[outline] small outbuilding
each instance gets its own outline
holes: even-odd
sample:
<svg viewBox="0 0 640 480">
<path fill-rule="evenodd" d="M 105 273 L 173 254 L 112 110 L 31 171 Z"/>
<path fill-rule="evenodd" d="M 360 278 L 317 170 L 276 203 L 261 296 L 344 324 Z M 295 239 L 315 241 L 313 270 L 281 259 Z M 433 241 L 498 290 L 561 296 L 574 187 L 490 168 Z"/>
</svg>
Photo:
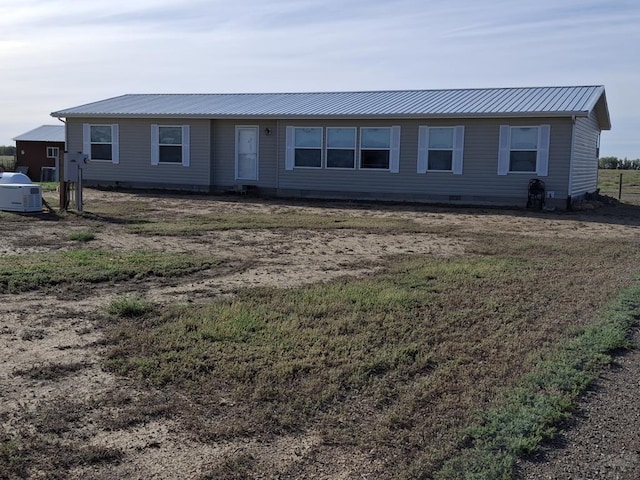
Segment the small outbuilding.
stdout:
<svg viewBox="0 0 640 480">
<path fill-rule="evenodd" d="M 53 112 L 52 116 L 66 119 L 68 150 L 87 154 L 91 160 L 84 170 L 84 179 L 89 185 L 179 189 L 209 192 L 250 189 L 259 193 L 282 196 L 517 206 L 531 204 L 531 184 L 544 185 L 543 197 L 547 207 L 565 208 L 597 189 L 600 132 L 611 128 L 604 86 L 567 86 L 555 87 L 346 92 L 235 94 L 157 94 L 125 95 Z"/>
<path fill-rule="evenodd" d="M 59 164 L 62 160 L 65 149 L 65 125 L 43 125 L 18 136 L 13 139 L 16 143 L 16 170 L 26 174 L 33 181 L 56 181 Z"/>
</svg>

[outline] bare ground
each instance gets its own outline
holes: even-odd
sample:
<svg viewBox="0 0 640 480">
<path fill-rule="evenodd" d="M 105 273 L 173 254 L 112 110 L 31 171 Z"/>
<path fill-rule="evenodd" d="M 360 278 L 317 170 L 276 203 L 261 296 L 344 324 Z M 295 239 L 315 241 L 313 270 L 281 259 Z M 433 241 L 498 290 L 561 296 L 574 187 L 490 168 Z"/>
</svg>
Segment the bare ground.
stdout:
<svg viewBox="0 0 640 480">
<path fill-rule="evenodd" d="M 100 479 L 113 478 L 150 479 L 199 478 L 224 455 L 247 455 L 264 467 L 263 471 L 294 471 L 297 463 L 316 466 L 306 470 L 305 478 L 328 479 L 375 478 L 379 465 L 367 461 L 360 453 L 314 449 L 321 439 L 312 432 L 295 436 L 216 443 L 200 441 L 179 420 L 156 414 L 165 402 L 188 402 L 177 394 L 167 399 L 167 393 L 140 391 L 128 381 L 100 369 L 101 336 L 96 324 L 97 314 L 115 296 L 136 291 L 160 304 L 181 301 L 197 302 L 232 293 L 245 286 L 271 285 L 285 287 L 324 281 L 344 275 L 359 276 L 375 270 L 380 260 L 391 253 L 411 252 L 432 255 L 465 254 L 464 234 L 489 231 L 535 237 L 549 235 L 580 240 L 599 237 L 640 239 L 638 210 L 626 211 L 621 207 L 566 214 L 538 214 L 492 210 L 335 203 L 295 203 L 219 197 L 167 196 L 86 190 L 85 211 L 98 203 L 123 202 L 147 205 L 150 214 L 174 218 L 193 212 L 221 211 L 270 213 L 296 210 L 345 215 L 404 218 L 431 226 L 436 233 L 366 233 L 352 230 L 218 231 L 190 237 L 157 237 L 133 235 L 122 224 L 78 216 L 67 221 L 18 222 L 1 226 L 3 255 L 56 251 L 78 247 L 67 239 L 70 230 L 83 230 L 101 224 L 92 245 L 117 250 L 145 248 L 170 252 L 210 253 L 225 260 L 224 268 L 214 274 L 172 279 L 157 279 L 91 287 L 85 292 L 34 292 L 0 297 L 0 420 L 7 431 L 29 432 L 45 429 L 53 443 L 60 442 L 74 452 L 122 455 L 122 461 L 70 467 L 68 478 Z M 640 383 L 640 359 L 634 351 L 620 359 L 595 391 L 588 395 L 576 427 L 566 437 L 564 449 L 546 452 L 539 461 L 521 465 L 522 478 L 640 478 L 639 412 L 635 401 Z M 128 407 L 134 401 L 147 405 L 148 421 L 127 423 Z M 46 462 L 30 478 L 48 478 Z M 69 368 L 51 378 L 52 367 L 63 365 Z"/>
</svg>

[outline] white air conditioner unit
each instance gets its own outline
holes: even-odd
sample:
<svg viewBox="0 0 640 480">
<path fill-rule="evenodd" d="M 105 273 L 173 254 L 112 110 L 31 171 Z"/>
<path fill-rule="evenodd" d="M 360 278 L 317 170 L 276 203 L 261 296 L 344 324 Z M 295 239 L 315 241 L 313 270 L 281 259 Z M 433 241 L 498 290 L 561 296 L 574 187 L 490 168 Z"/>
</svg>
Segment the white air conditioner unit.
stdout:
<svg viewBox="0 0 640 480">
<path fill-rule="evenodd" d="M 0 175 L 0 210 L 6 211 L 23 212 L 42 212 L 42 191 L 41 186 L 33 184 L 29 178 L 24 174 L 12 172 L 2 172 Z"/>
</svg>

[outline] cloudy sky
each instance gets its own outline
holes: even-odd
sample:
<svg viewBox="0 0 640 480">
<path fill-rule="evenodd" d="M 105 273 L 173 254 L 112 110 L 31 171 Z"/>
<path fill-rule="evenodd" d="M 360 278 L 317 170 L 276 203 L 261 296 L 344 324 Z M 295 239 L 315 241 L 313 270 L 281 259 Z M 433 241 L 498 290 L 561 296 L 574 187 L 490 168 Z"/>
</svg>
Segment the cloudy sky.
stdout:
<svg viewBox="0 0 640 480">
<path fill-rule="evenodd" d="M 83 0 L 0 0 L 0 61 L 3 66 L 0 76 L 0 144 L 13 145 L 12 138 L 40 125 L 59 123 L 48 114 L 57 110 L 128 93 L 200 93 L 338 91 L 576 85 L 605 85 L 613 129 L 602 134 L 601 154 L 640 159 L 640 1 L 634 0 L 345 0 L 117 0 L 94 2 Z"/>
</svg>

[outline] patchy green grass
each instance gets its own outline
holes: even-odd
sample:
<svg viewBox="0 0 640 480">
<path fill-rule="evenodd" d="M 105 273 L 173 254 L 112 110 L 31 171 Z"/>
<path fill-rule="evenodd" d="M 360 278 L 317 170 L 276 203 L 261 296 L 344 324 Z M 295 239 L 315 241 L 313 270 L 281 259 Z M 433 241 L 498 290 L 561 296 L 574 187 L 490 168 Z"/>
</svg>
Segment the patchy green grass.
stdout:
<svg viewBox="0 0 640 480">
<path fill-rule="evenodd" d="M 534 453 L 543 441 L 553 438 L 557 431 L 557 425 L 571 416 L 577 399 L 611 361 L 611 353 L 617 350 L 630 348 L 629 331 L 640 316 L 640 284 L 622 293 L 616 302 L 609 305 L 597 322 L 584 328 L 575 338 L 541 358 L 531 373 L 525 376 L 517 386 L 504 391 L 501 405 L 482 414 L 481 422 L 465 430 L 465 444 L 472 445 L 462 449 L 458 455 L 447 461 L 435 477 L 439 480 L 457 480 L 465 473 L 465 477 L 479 480 L 512 479 L 516 458 Z"/>
<path fill-rule="evenodd" d="M 474 429 L 477 411 L 499 412 L 506 403 L 508 415 L 489 413 L 483 425 L 491 425 L 488 436 L 501 431 L 501 440 L 518 454 L 528 452 L 551 432 L 553 423 L 566 415 L 572 401 L 602 363 L 600 340 L 593 360 L 584 361 L 583 353 L 592 347 L 568 349 L 566 364 L 579 367 L 575 378 L 564 378 L 565 368 L 554 359 L 541 361 L 540 352 L 554 352 L 559 344 L 580 345 L 582 333 L 589 330 L 593 312 L 606 303 L 634 269 L 640 254 L 631 242 L 589 242 L 493 237 L 478 237 L 476 256 L 449 258 L 410 256 L 394 258 L 384 273 L 357 280 L 344 280 L 287 290 L 260 288 L 241 291 L 236 298 L 195 306 L 177 306 L 133 320 L 124 320 L 110 327 L 107 367 L 114 372 L 148 381 L 160 388 L 178 388 L 209 413 L 210 419 L 192 422 L 199 438 L 219 439 L 315 430 L 321 432 L 324 444 L 369 451 L 373 447 L 389 475 L 379 478 L 428 478 L 454 458 L 467 455 L 463 440 Z M 568 397 L 533 399 L 533 406 L 525 402 L 530 396 L 519 393 L 538 381 Z M 514 425 L 515 437 L 505 438 L 509 425 Z M 243 456 L 243 470 L 254 468 Z M 512 396 L 501 394 L 506 387 L 514 390 Z M 627 254 L 635 259 L 629 262 L 619 263 Z M 509 466 L 509 458 L 503 461 L 496 469 Z"/>
<path fill-rule="evenodd" d="M 140 397 L 108 395 L 92 404 L 67 400 L 53 405 L 41 404 L 28 420 L 30 430 L 10 434 L 0 429 L 0 472 L 24 478 L 33 470 L 64 475 L 72 468 L 103 463 L 116 464 L 125 457 L 121 450 L 89 446 L 75 434 L 89 419 L 105 430 L 126 428 L 169 417 L 201 442 L 273 440 L 284 434 L 320 436 L 315 452 L 344 451 L 383 467 L 378 479 L 451 478 L 510 478 L 515 456 L 530 452 L 555 433 L 556 423 L 570 414 L 575 399 L 609 359 L 609 350 L 625 346 L 631 304 L 626 302 L 624 318 L 602 309 L 637 276 L 640 254 L 636 240 L 589 238 L 583 241 L 553 237 L 466 232 L 447 225 L 441 231 L 464 242 L 466 254 L 445 258 L 422 254 L 388 257 L 383 269 L 364 278 L 341 279 L 297 288 L 247 288 L 205 304 L 155 305 L 139 294 L 116 297 L 102 310 L 106 369 L 139 381 Z M 131 252 L 81 248 L 74 251 L 0 257 L 0 292 L 8 293 L 62 286 L 180 276 L 217 267 L 220 262 L 207 256 L 141 251 Z M 131 232 L 148 235 L 194 235 L 220 229 L 348 229 L 379 233 L 434 231 L 409 220 L 388 217 L 311 214 L 295 210 L 266 215 L 235 212 L 167 218 L 144 202 L 104 202 L 90 212 L 62 215 L 59 220 L 91 232 L 103 225 L 122 224 Z M 203 478 L 255 478 L 267 475 L 263 460 L 237 449 L 209 464 Z M 83 369 L 83 364 L 47 364 L 13 372 L 26 378 L 55 381 Z M 36 328 L 22 332 L 22 340 L 41 340 L 46 331 Z M 299 459 L 300 468 L 316 460 L 313 453 Z M 56 436 L 72 439 L 62 445 Z M 110 407 L 97 414 L 97 405 Z"/>
<path fill-rule="evenodd" d="M 167 221 L 161 220 L 129 225 L 129 230 L 134 233 L 154 235 L 197 235 L 208 231 L 223 230 L 278 229 L 354 229 L 368 231 L 391 232 L 416 232 L 425 231 L 425 227 L 410 220 L 376 217 L 328 215 L 313 214 L 291 210 L 291 211 L 266 214 L 256 213 L 223 212 L 216 214 L 204 214 Z"/>
<path fill-rule="evenodd" d="M 151 303 L 138 294 L 130 294 L 121 296 L 112 300 L 107 307 L 107 312 L 111 315 L 119 317 L 141 317 L 153 311 L 154 307 Z"/>
<path fill-rule="evenodd" d="M 36 380 L 46 380 L 53 381 L 68 376 L 72 375 L 77 372 L 88 367 L 88 364 L 84 362 L 74 362 L 70 363 L 50 363 L 36 364 L 26 369 L 19 370 L 15 370 L 13 374 Z"/>
<path fill-rule="evenodd" d="M 94 232 L 87 230 L 81 230 L 79 231 L 75 231 L 68 234 L 68 239 L 73 241 L 84 242 L 88 242 L 94 240 L 96 237 Z"/>
<path fill-rule="evenodd" d="M 59 182 L 37 182 L 37 184 L 41 186 L 43 193 L 47 192 L 48 193 L 57 191 L 59 187 Z"/>
<path fill-rule="evenodd" d="M 134 278 L 183 276 L 198 271 L 209 269 L 219 264 L 216 259 L 185 254 L 172 254 L 142 250 L 129 252 L 86 249 L 79 249 L 71 251 L 56 253 L 17 255 L 7 255 L 0 257 L 0 293 L 13 293 L 50 287 L 56 285 L 68 285 L 84 283 L 95 283 L 126 280 Z"/>
<path fill-rule="evenodd" d="M 640 205 L 640 170 L 624 170 L 602 169 L 598 171 L 599 179 L 598 186 L 603 194 L 616 198 L 618 198 L 620 181 L 620 175 L 622 175 L 622 196 L 621 201 L 636 205 Z"/>
</svg>

